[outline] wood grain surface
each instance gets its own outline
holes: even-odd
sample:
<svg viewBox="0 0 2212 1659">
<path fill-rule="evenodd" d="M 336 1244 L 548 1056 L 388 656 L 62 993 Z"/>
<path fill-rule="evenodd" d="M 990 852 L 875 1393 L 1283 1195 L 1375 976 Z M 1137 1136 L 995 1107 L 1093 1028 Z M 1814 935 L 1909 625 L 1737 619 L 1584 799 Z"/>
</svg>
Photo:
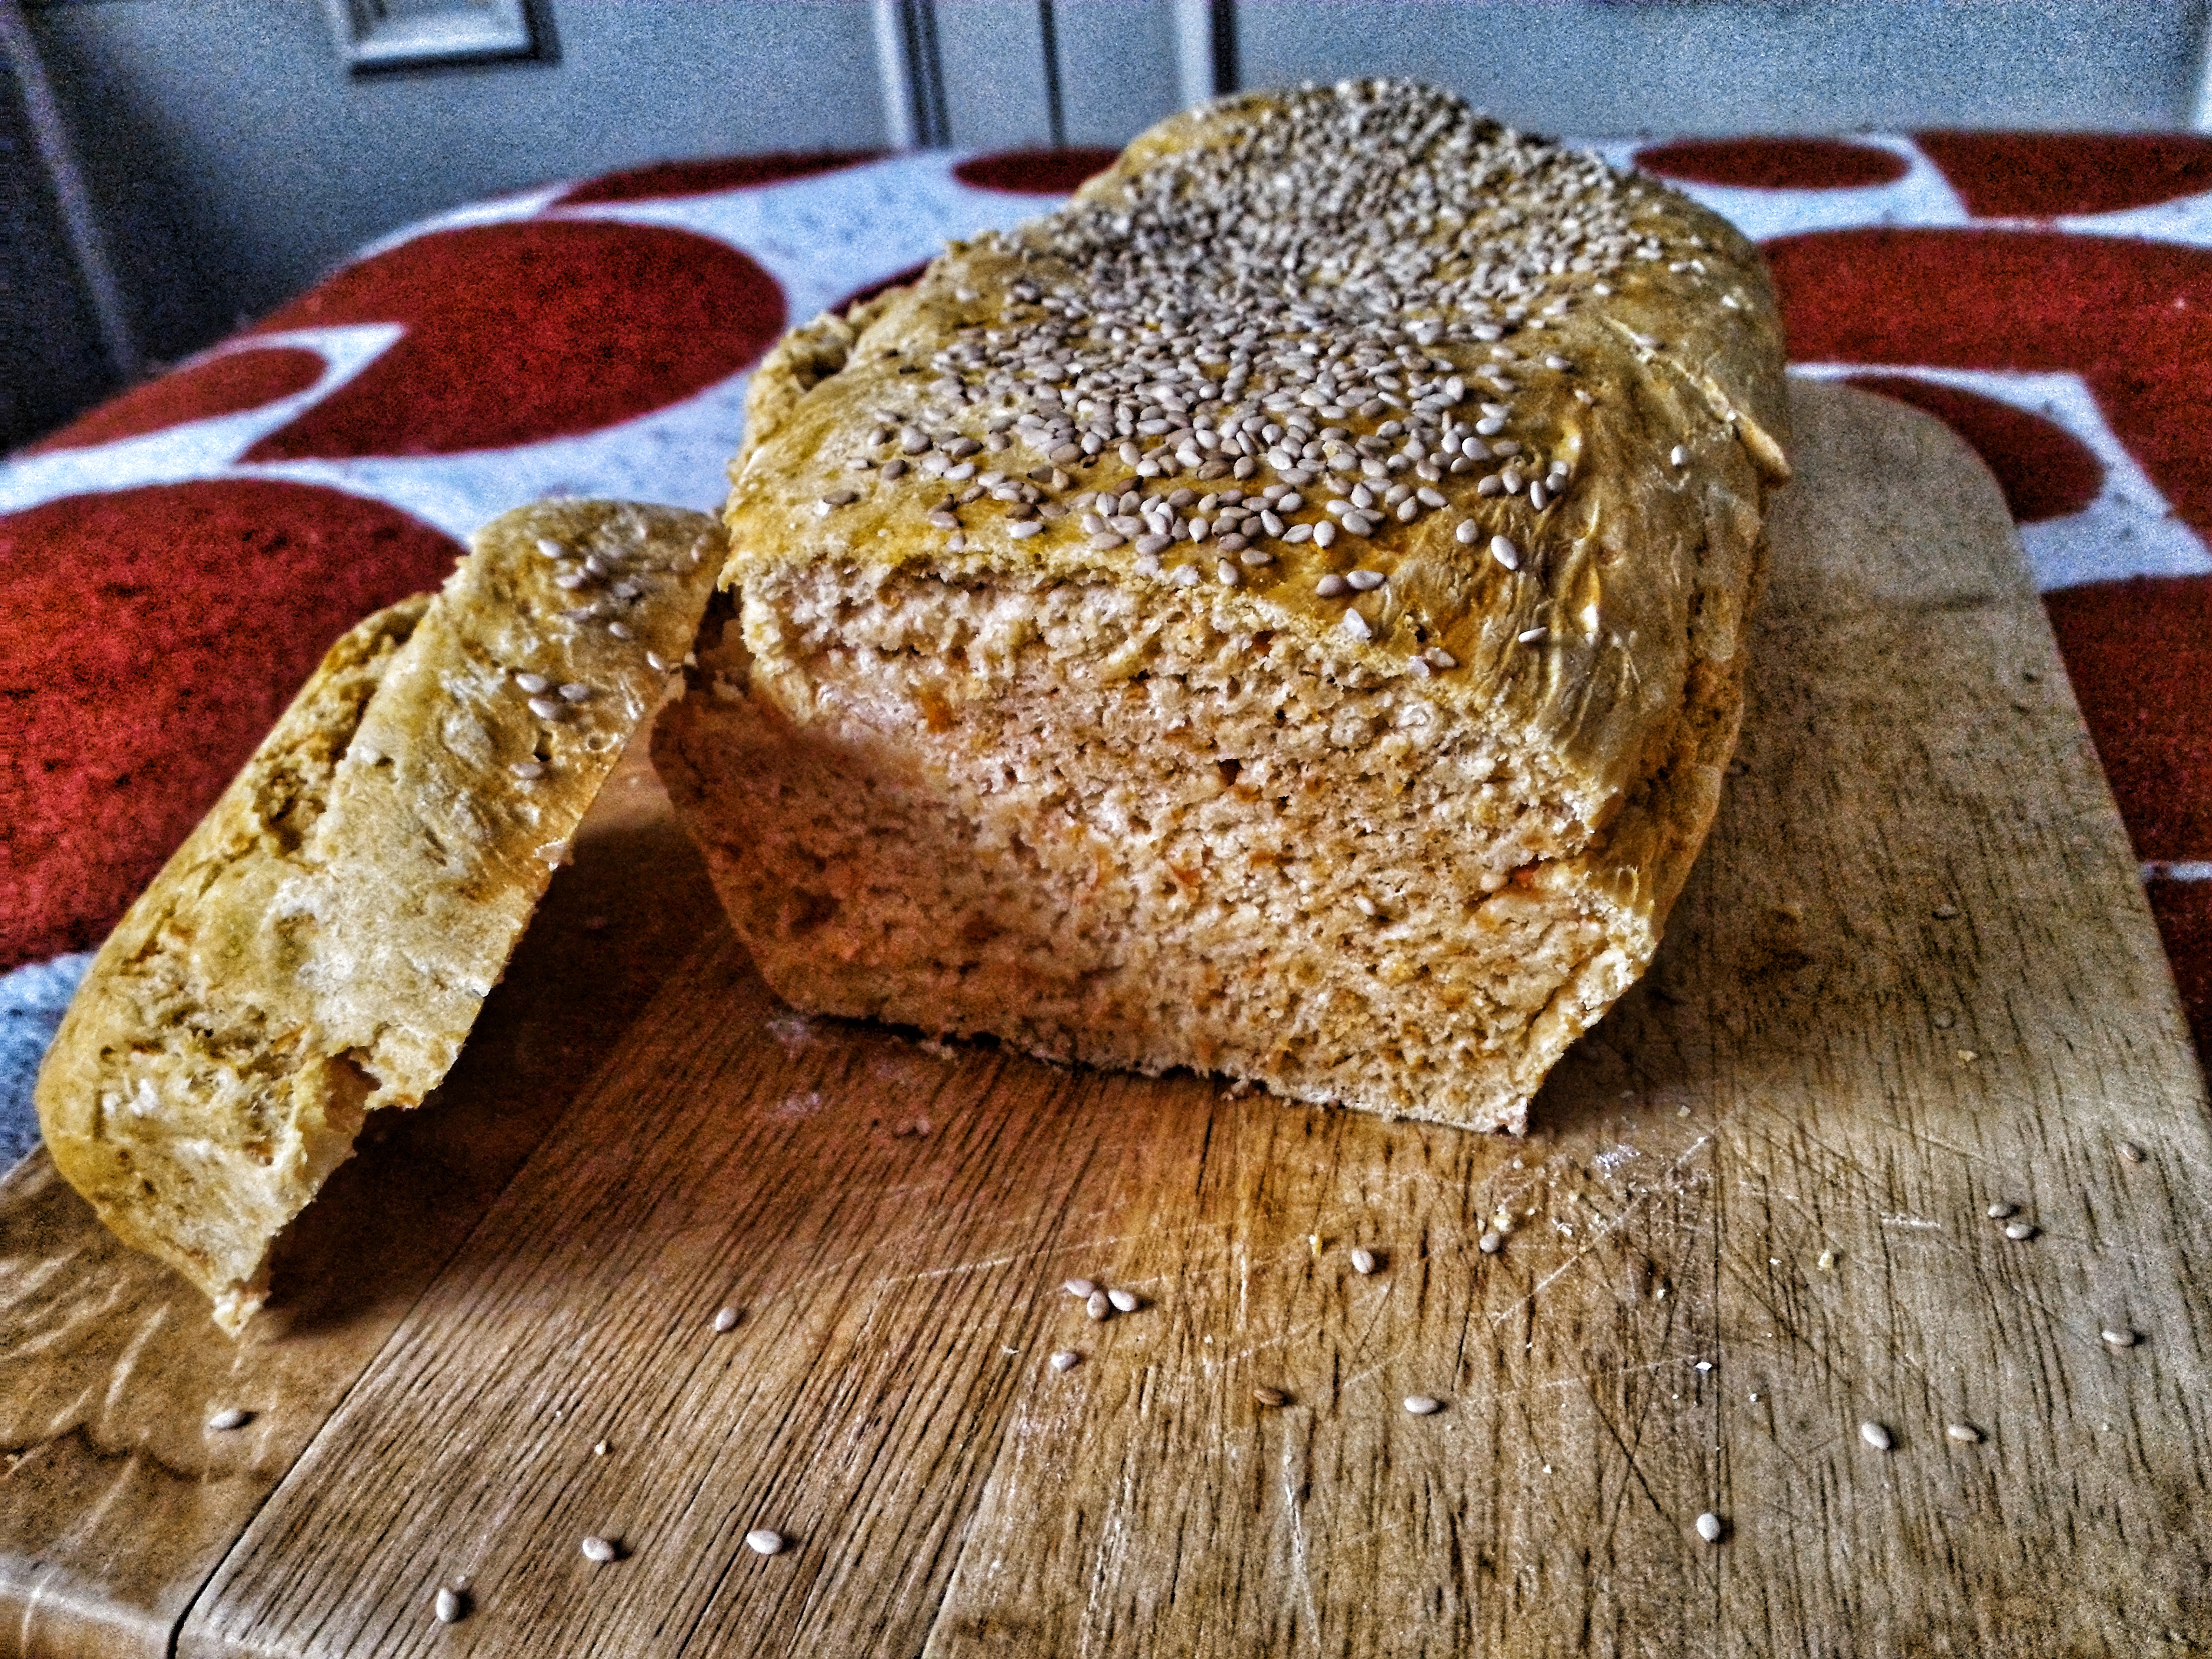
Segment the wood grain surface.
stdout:
<svg viewBox="0 0 2212 1659">
<path fill-rule="evenodd" d="M 2206 1102 L 2131 860 L 1993 483 L 1940 425 L 1847 388 L 1798 386 L 1801 482 L 1784 498 L 1739 774 L 1653 973 L 1569 1056 L 1518 1141 L 1240 1097 L 1200 1079 L 1108 1077 L 783 1012 L 696 899 L 652 926 L 699 942 L 642 1012 L 622 1008 L 600 1069 L 466 1238 L 379 1266 L 425 1211 L 393 1167 L 331 1226 L 298 1314 L 243 1360 L 268 1387 L 248 1401 L 219 1337 L 113 1254 L 34 1167 L 7 1192 L 0 1243 L 48 1288 L 0 1305 L 0 1411 L 15 1467 L 0 1484 L 1 1651 L 240 1654 L 1310 1655 L 2133 1655 L 2212 1646 L 2208 1511 Z M 593 956 L 533 937 L 501 997 L 584 1017 Z M 448 1158 L 469 1161 L 505 1079 L 485 1060 L 447 1087 Z M 196 1428 L 216 1399 L 264 1408 L 277 1426 L 230 1454 Z M 1138 1309 L 1096 1323 L 1060 1286 L 1073 1274 L 1137 1293 Z M 505 1165 L 490 1156 L 436 1237 L 457 1239 Z M 466 1579 L 460 1623 L 433 1620 L 434 1592 Z M 788 1538 L 779 1555 L 744 1547 L 759 1527 Z"/>
<path fill-rule="evenodd" d="M 576 836 L 575 864 L 562 871 L 447 1084 L 419 1110 L 380 1122 L 279 1249 L 277 1298 L 239 1344 L 220 1335 L 204 1296 L 174 1273 L 114 1241 L 39 1152 L 0 1181 L 0 1656 L 164 1656 L 194 1595 L 439 1267 L 453 1254 L 702 933 L 716 906 L 702 866 L 672 823 L 640 740 L 634 744 Z M 206 1419 L 229 1406 L 255 1413 L 240 1431 L 210 1431 Z"/>
</svg>

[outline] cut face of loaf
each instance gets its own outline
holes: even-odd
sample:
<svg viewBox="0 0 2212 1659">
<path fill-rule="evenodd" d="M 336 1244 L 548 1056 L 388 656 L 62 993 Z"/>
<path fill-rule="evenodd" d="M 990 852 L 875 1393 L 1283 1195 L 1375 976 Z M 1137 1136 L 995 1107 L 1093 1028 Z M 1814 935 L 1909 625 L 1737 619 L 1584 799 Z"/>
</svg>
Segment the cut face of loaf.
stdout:
<svg viewBox="0 0 2212 1659">
<path fill-rule="evenodd" d="M 446 1075 L 597 792 L 690 645 L 723 545 L 720 527 L 700 514 L 607 502 L 568 502 L 520 509 L 487 526 L 445 589 L 378 613 L 342 638 L 234 781 L 95 957 L 47 1055 L 35 1091 L 46 1143 L 58 1169 L 123 1240 L 172 1264 L 210 1296 L 218 1323 L 234 1334 L 263 1303 L 271 1246 L 350 1151 L 370 1111 L 416 1106 Z"/>
<path fill-rule="evenodd" d="M 1042 1054 L 1156 1072 L 1180 1065 L 1254 1079 L 1285 1096 L 1482 1127 L 1518 1127 L 1545 1071 L 1644 967 L 1711 820 L 1741 712 L 1742 617 L 1759 580 L 1764 495 L 1783 475 L 1779 335 L 1757 257 L 1723 224 L 1655 186 L 1481 123 L 1442 94 L 1382 82 L 1231 100 L 1149 134 L 1058 216 L 948 254 L 912 289 L 799 331 L 757 376 L 728 516 L 733 546 L 690 694 L 659 726 L 655 759 L 766 979 L 799 1007 L 1000 1038 Z"/>
</svg>

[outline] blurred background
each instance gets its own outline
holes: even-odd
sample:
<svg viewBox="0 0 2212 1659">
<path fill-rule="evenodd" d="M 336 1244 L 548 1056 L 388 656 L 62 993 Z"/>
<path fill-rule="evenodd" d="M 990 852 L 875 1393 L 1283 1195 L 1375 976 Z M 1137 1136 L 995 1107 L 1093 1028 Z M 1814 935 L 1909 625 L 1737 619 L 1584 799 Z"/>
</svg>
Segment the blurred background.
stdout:
<svg viewBox="0 0 2212 1659">
<path fill-rule="evenodd" d="M 653 161 L 771 151 L 1118 145 L 1164 114 L 1222 90 L 1356 73 L 1412 74 L 1449 86 L 1511 125 L 1574 137 L 1981 128 L 2181 131 L 2206 125 L 2207 6 L 2200 0 L 1443 0 L 1395 3 L 1196 0 L 0 0 L 0 451 L 39 435 L 118 386 L 207 344 L 299 292 L 362 243 L 425 214 L 536 184 Z"/>
</svg>

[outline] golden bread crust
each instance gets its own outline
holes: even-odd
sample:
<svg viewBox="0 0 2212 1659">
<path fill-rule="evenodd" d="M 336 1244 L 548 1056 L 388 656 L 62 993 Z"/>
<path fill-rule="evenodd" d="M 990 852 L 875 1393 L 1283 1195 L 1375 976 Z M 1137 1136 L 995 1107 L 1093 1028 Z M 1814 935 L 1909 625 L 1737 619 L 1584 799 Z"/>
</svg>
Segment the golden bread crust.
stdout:
<svg viewBox="0 0 2212 1659">
<path fill-rule="evenodd" d="M 1517 1124 L 1543 1072 L 1644 968 L 1711 819 L 1741 713 L 1744 618 L 1761 580 L 1765 496 L 1788 476 L 1781 331 L 1764 266 L 1730 226 L 1658 185 L 1486 123 L 1442 93 L 1379 81 L 1229 99 L 1156 127 L 1055 215 L 953 248 L 910 287 L 801 331 L 763 365 L 729 504 L 731 622 L 702 643 L 700 688 L 661 729 L 662 769 L 769 982 L 799 1005 L 1004 1036 L 1039 1051 L 1154 1070 L 1182 1063 L 1258 1079 L 1282 1093 L 1486 1127 Z M 1135 685 L 1152 699 L 1170 764 L 1117 725 Z M 1419 798 L 1435 830 L 1425 848 L 1408 843 L 1402 804 Z M 1264 966 L 1237 930 L 1278 947 Z M 939 915 L 938 939 L 903 914 Z"/>
<path fill-rule="evenodd" d="M 234 1333 L 262 1302 L 270 1246 L 349 1151 L 368 1111 L 416 1105 L 447 1071 L 590 802 L 690 645 L 723 545 L 719 526 L 701 514 L 596 501 L 520 508 L 486 526 L 441 594 L 417 596 L 366 620 L 338 641 L 254 756 L 102 946 L 60 1028 L 36 1085 L 42 1130 L 56 1165 L 123 1239 L 173 1264 L 215 1299 L 217 1321 Z"/>
</svg>

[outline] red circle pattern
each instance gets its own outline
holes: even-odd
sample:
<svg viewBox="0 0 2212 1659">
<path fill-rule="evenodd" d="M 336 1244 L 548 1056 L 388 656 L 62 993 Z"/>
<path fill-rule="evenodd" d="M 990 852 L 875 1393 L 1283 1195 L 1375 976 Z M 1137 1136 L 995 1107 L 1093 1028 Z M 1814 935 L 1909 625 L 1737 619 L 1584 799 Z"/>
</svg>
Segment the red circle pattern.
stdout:
<svg viewBox="0 0 2212 1659">
<path fill-rule="evenodd" d="M 309 389 L 321 378 L 327 367 L 319 354 L 295 348 L 226 349 L 130 388 L 26 451 L 38 455 L 86 448 L 161 431 L 176 426 L 254 409 Z"/>
<path fill-rule="evenodd" d="M 67 498 L 0 517 L 0 767 L 11 810 L 0 817 L 0 963 L 9 965 L 95 945 L 215 799 L 338 634 L 371 611 L 441 582 L 464 550 L 443 533 L 389 507 L 313 485 L 229 479 L 158 486 Z"/>
<path fill-rule="evenodd" d="M 1635 163 L 1649 171 L 1683 181 L 1730 187 L 1779 190 L 1824 190 L 1869 187 L 1892 183 L 1904 178 L 1910 170 L 1905 160 L 1887 148 L 1827 138 L 1763 138 L 1717 141 L 1686 140 L 1644 148 L 1635 154 Z"/>
<path fill-rule="evenodd" d="M 247 452 L 247 461 L 451 454 L 511 447 L 598 430 L 680 402 L 754 364 L 785 328 L 787 311 L 781 288 L 753 259 L 726 244 L 682 229 L 588 221 L 533 220 L 456 229 L 422 236 L 347 268 L 259 325 L 259 333 L 364 322 L 404 324 L 406 333 L 345 385 Z"/>
</svg>

